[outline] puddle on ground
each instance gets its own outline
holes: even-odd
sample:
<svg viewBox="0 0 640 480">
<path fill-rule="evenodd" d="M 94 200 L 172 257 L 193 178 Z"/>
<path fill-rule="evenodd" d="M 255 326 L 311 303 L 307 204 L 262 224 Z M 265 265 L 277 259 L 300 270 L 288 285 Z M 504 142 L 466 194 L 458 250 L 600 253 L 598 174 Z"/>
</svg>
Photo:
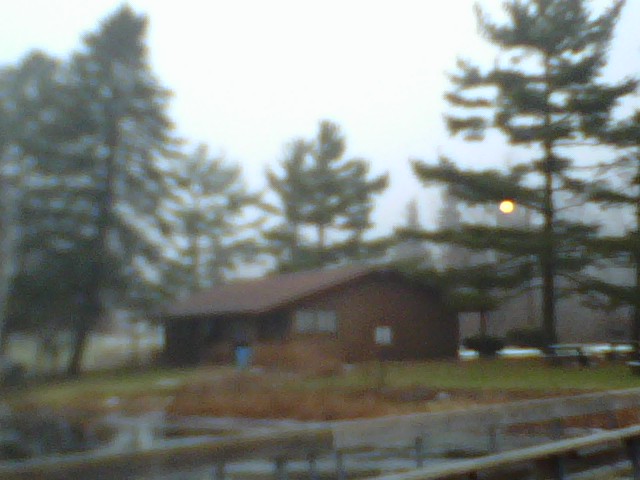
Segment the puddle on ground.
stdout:
<svg viewBox="0 0 640 480">
<path fill-rule="evenodd" d="M 162 412 L 154 412 L 136 416 L 127 416 L 113 413 L 94 418 L 78 418 L 71 415 L 62 415 L 47 411 L 13 412 L 9 409 L 0 407 L 0 461 L 16 461 L 57 454 L 97 451 L 124 452 L 134 450 L 151 448 L 167 441 L 207 438 L 221 438 L 254 429 L 270 428 L 274 422 L 216 418 L 185 418 L 181 419 L 169 418 Z"/>
<path fill-rule="evenodd" d="M 80 419 L 69 416 L 54 415 L 50 412 L 42 411 L 17 414 L 0 407 L 0 461 L 19 461 L 48 455 L 90 451 L 111 452 L 127 452 L 157 447 L 168 442 L 195 442 L 202 438 L 217 439 L 248 432 L 268 432 L 273 429 L 292 428 L 298 426 L 317 426 L 323 423 L 286 420 L 266 420 L 199 417 L 173 418 L 161 411 L 132 416 L 114 413 L 91 419 Z M 372 448 L 344 452 L 344 467 L 350 478 L 362 477 L 413 469 L 416 465 L 415 450 L 406 446 L 378 445 Z M 447 432 L 447 440 L 438 451 L 431 445 L 426 446 L 431 453 L 424 463 L 431 465 L 467 456 L 459 447 L 464 444 L 467 449 L 474 445 L 480 449 L 473 454 L 486 454 L 488 445 L 486 433 L 473 435 L 468 432 Z M 247 460 L 227 465 L 228 476 L 236 480 L 258 480 L 272 477 L 275 465 L 270 460 Z M 154 472 L 149 478 L 170 480 L 174 478 L 193 480 L 210 477 L 212 467 L 184 470 L 179 473 Z M 317 459 L 316 467 L 319 478 L 336 478 L 336 456 L 326 455 Z M 298 461 L 289 463 L 287 468 L 290 478 L 309 478 L 309 463 Z M 516 445 L 518 439 L 510 434 L 508 444 Z M 529 437 L 526 442 L 534 441 Z"/>
</svg>

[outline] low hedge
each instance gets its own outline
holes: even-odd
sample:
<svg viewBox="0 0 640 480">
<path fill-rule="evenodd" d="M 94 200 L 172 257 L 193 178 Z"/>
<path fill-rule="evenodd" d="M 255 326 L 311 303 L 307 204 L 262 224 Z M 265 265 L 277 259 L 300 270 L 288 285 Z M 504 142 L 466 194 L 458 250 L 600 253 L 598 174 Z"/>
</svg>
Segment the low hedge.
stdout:
<svg viewBox="0 0 640 480">
<path fill-rule="evenodd" d="M 487 335 L 474 335 L 463 340 L 463 346 L 468 349 L 478 352 L 479 355 L 485 357 L 492 357 L 496 355 L 498 351 L 505 347 L 505 341 L 499 337 Z"/>
<path fill-rule="evenodd" d="M 543 349 L 547 347 L 548 343 L 546 339 L 546 335 L 543 329 L 539 328 L 517 328 L 508 331 L 506 337 L 508 344 L 518 347 Z"/>
</svg>

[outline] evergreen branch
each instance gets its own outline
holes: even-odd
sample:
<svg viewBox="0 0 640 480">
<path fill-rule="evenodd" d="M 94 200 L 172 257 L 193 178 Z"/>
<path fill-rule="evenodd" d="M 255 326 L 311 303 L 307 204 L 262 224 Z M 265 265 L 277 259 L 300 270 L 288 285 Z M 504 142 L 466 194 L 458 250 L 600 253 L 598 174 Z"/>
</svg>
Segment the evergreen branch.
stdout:
<svg viewBox="0 0 640 480">
<path fill-rule="evenodd" d="M 561 148 L 578 147 L 576 148 L 589 147 L 598 147 L 602 146 L 602 143 L 597 141 L 589 141 L 585 140 L 583 141 L 579 141 L 573 140 L 575 141 L 557 140 L 557 146 Z M 587 167 L 582 167 L 585 168 Z"/>
<path fill-rule="evenodd" d="M 535 209 L 539 208 L 538 191 L 520 184 L 521 180 L 526 173 L 526 169 L 516 169 L 510 174 L 504 174 L 496 170 L 489 170 L 482 172 L 464 171 L 457 168 L 452 162 L 445 158 L 441 158 L 438 164 L 434 166 L 418 160 L 411 161 L 412 168 L 415 174 L 421 182 L 427 185 L 432 184 L 444 184 L 448 186 L 453 196 L 471 205 L 490 204 L 498 205 L 503 199 L 511 199 L 523 206 Z"/>
<path fill-rule="evenodd" d="M 467 98 L 457 93 L 446 93 L 445 96 L 445 100 L 452 105 L 467 108 L 488 108 L 493 106 L 494 102 L 489 99 L 484 98 L 480 97 L 476 98 Z"/>
<path fill-rule="evenodd" d="M 463 133 L 467 134 L 465 137 L 467 140 L 478 141 L 482 140 L 485 131 L 489 125 L 488 120 L 480 116 L 458 117 L 451 115 L 445 115 L 445 120 L 449 131 L 453 136 Z"/>
</svg>

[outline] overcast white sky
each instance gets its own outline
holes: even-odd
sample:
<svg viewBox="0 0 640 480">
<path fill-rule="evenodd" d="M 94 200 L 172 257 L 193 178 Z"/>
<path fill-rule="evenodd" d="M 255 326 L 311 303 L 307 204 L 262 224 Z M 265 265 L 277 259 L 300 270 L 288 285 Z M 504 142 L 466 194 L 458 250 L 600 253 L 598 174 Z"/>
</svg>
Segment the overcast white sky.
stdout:
<svg viewBox="0 0 640 480">
<path fill-rule="evenodd" d="M 152 67 L 163 85 L 175 91 L 172 112 L 180 134 L 192 142 L 204 142 L 242 165 L 250 185 L 262 188 L 265 165 L 274 165 L 281 158 L 284 144 L 297 136 L 312 137 L 320 119 L 330 119 L 341 125 L 347 137 L 349 155 L 370 159 L 375 173 L 387 171 L 391 173 L 391 189 L 378 201 L 375 217 L 379 231 L 387 231 L 402 221 L 406 202 L 416 195 L 421 205 L 423 222 L 428 225 L 436 218 L 438 203 L 412 178 L 408 158 L 436 159 L 438 150 L 468 166 L 501 166 L 513 154 L 496 139 L 469 146 L 448 137 L 441 117 L 446 108 L 442 98 L 447 86 L 445 71 L 451 71 L 458 55 L 486 64 L 493 59 L 492 50 L 477 36 L 471 0 L 428 1 L 422 0 L 266 0 L 181 0 L 133 0 L 128 3 L 150 17 L 149 45 Z M 35 47 L 63 57 L 78 46 L 82 33 L 95 30 L 99 21 L 123 3 L 115 0 L 24 0 L 3 2 L 0 35 L 0 63 L 14 62 Z M 640 73 L 640 0 L 627 0 L 612 49 L 608 77 L 615 79 Z M 501 0 L 482 0 L 480 4 L 499 16 Z M 593 7 L 610 4 L 609 0 L 597 0 Z"/>
</svg>

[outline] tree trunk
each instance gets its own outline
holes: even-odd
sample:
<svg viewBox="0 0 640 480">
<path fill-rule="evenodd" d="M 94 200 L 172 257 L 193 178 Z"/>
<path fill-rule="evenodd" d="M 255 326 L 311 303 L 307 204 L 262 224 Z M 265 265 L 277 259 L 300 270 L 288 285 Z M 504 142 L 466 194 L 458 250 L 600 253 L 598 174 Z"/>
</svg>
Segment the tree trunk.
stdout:
<svg viewBox="0 0 640 480">
<path fill-rule="evenodd" d="M 5 327 L 1 337 L 0 338 L 0 356 L 4 356 L 6 355 L 8 351 L 9 341 L 9 337 L 10 333 L 6 327 Z"/>
<path fill-rule="evenodd" d="M 640 358 L 640 203 L 637 203 L 635 212 L 636 218 L 634 246 L 635 288 L 635 304 L 633 308 L 632 341 L 634 342 L 633 347 L 635 353 L 635 357 Z M 638 158 L 636 178 L 640 178 L 640 158 Z"/>
<path fill-rule="evenodd" d="M 76 329 L 73 347 L 73 352 L 67 368 L 67 375 L 71 377 L 77 377 L 81 374 L 82 361 L 89 336 L 90 328 L 88 321 L 83 321 L 81 325 Z"/>
<path fill-rule="evenodd" d="M 479 312 L 480 318 L 480 336 L 485 337 L 487 334 L 487 313 L 484 309 Z"/>
<path fill-rule="evenodd" d="M 200 232 L 198 228 L 197 222 L 193 215 L 196 215 L 192 212 L 187 220 L 189 233 L 191 241 L 190 244 L 192 264 L 192 287 L 191 291 L 197 291 L 201 289 L 203 285 L 201 270 L 200 247 Z M 198 204 L 196 211 L 200 208 Z"/>
<path fill-rule="evenodd" d="M 318 236 L 317 253 L 318 263 L 317 267 L 323 267 L 326 261 L 325 256 L 326 235 L 325 226 L 324 224 L 318 224 L 317 228 Z"/>
<path fill-rule="evenodd" d="M 52 334 L 47 327 L 45 330 L 35 333 L 34 338 L 37 344 L 36 351 L 36 364 L 38 373 L 43 376 L 50 376 L 55 374 L 55 367 L 51 353 L 53 344 Z"/>
<path fill-rule="evenodd" d="M 547 136 L 544 142 L 544 174 L 545 184 L 543 204 L 543 215 L 544 219 L 543 234 L 543 248 L 541 257 L 543 308 L 543 327 L 546 336 L 547 346 L 556 343 L 557 338 L 555 320 L 555 251 L 554 224 L 554 209 L 553 196 L 554 164 L 553 140 Z M 545 98 L 547 107 L 544 122 L 546 131 L 551 132 L 552 118 L 550 110 L 550 99 L 549 74 L 551 70 L 550 59 L 548 55 L 545 59 L 545 75 L 547 79 L 545 89 Z"/>
<path fill-rule="evenodd" d="M 546 181 L 545 194 L 544 220 L 543 235 L 542 269 L 543 291 L 543 328 L 546 335 L 547 343 L 550 345 L 556 342 L 555 307 L 555 260 L 554 229 L 553 224 L 554 218 L 552 192 L 552 174 L 548 172 Z"/>
<path fill-rule="evenodd" d="M 118 98 L 114 97 L 113 101 L 105 105 L 105 112 L 106 124 L 104 135 L 104 143 L 109 149 L 109 153 L 105 161 L 105 179 L 102 194 L 98 199 L 98 205 L 96 247 L 93 269 L 90 276 L 85 282 L 86 291 L 78 293 L 81 295 L 79 313 L 80 324 L 76 326 L 75 338 L 73 348 L 73 353 L 67 368 L 68 375 L 73 377 L 81 374 L 81 366 L 88 337 L 93 325 L 102 314 L 102 303 L 101 292 L 107 280 L 109 256 L 108 237 L 112 223 L 112 218 L 115 199 L 116 165 L 116 158 L 119 142 L 119 113 Z"/>
<path fill-rule="evenodd" d="M 291 222 L 291 229 L 290 258 L 290 267 L 296 268 L 296 267 L 300 261 L 299 254 L 299 224 L 296 222 Z"/>
<path fill-rule="evenodd" d="M 640 298 L 636 297 L 635 302 L 636 302 L 633 308 L 633 313 L 632 334 L 631 336 L 633 344 L 633 350 L 636 354 L 634 356 L 640 359 L 640 305 L 637 303 L 640 302 Z M 640 289 L 640 262 L 636 262 L 636 290 Z"/>
</svg>

